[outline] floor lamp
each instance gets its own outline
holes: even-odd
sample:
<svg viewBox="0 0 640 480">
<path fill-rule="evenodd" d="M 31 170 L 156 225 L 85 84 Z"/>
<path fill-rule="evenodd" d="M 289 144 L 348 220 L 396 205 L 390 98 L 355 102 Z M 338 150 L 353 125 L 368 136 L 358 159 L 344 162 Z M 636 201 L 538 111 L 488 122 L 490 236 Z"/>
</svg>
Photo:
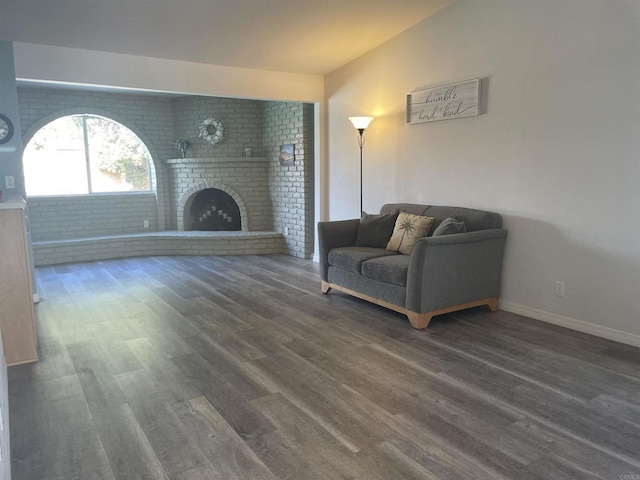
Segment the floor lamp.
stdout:
<svg viewBox="0 0 640 480">
<path fill-rule="evenodd" d="M 357 136 L 358 143 L 360 150 L 360 216 L 363 211 L 363 147 L 365 140 L 364 134 L 369 125 L 374 118 L 375 117 L 361 116 L 357 116 L 353 117 L 349 117 L 349 119 L 358 132 L 358 138 Z"/>
</svg>

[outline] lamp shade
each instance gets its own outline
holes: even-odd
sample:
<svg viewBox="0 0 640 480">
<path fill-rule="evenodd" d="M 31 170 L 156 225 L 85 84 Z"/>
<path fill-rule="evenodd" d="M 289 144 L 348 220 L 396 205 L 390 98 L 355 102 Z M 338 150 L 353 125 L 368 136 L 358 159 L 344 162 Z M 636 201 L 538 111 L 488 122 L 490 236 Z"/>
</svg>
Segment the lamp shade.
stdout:
<svg viewBox="0 0 640 480">
<path fill-rule="evenodd" d="M 375 117 L 365 116 L 355 116 L 353 117 L 348 117 L 356 129 L 360 130 L 362 129 L 363 130 L 367 129 L 369 125 L 374 118 Z"/>
</svg>

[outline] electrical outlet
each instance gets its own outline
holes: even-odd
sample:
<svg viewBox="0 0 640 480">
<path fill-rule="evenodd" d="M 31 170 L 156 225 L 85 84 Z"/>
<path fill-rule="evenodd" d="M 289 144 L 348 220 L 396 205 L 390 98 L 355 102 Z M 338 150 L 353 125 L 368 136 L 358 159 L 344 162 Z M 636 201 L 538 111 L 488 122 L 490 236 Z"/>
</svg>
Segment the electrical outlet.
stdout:
<svg viewBox="0 0 640 480">
<path fill-rule="evenodd" d="M 564 297 L 565 295 L 565 282 L 561 281 L 556 281 L 555 284 L 555 295 L 559 297 Z"/>
<path fill-rule="evenodd" d="M 287 225 L 284 229 L 284 234 L 285 236 L 289 236 L 289 228 Z"/>
<path fill-rule="evenodd" d="M 149 220 L 144 220 L 143 224 L 144 228 L 149 228 Z"/>
<path fill-rule="evenodd" d="M 15 181 L 13 176 L 5 176 L 5 187 L 8 189 L 14 189 L 15 187 Z"/>
</svg>

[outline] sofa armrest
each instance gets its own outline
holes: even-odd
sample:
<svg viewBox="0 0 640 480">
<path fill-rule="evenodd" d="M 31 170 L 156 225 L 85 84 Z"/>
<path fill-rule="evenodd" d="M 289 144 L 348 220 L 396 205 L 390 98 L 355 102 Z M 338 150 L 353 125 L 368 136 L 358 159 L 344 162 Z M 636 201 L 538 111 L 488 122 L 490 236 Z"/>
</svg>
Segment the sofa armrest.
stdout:
<svg viewBox="0 0 640 480">
<path fill-rule="evenodd" d="M 503 260 L 507 231 L 503 229 L 489 229 L 472 232 L 424 238 L 418 241 L 411 255 L 408 272 L 406 308 L 412 312 L 423 313 L 484 299 L 498 297 L 500 293 Z"/>
<path fill-rule="evenodd" d="M 350 220 L 319 222 L 318 227 L 319 260 L 321 271 L 321 277 L 323 281 L 328 281 L 328 255 L 330 250 L 334 248 L 350 246 L 354 246 L 356 243 L 359 223 L 360 219 L 350 219 Z"/>
</svg>

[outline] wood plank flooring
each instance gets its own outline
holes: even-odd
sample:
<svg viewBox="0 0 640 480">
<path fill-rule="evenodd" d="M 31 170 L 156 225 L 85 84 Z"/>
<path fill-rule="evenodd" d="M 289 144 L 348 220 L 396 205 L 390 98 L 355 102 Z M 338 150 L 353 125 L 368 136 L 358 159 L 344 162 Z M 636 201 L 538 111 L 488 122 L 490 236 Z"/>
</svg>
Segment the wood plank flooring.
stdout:
<svg viewBox="0 0 640 480">
<path fill-rule="evenodd" d="M 37 306 L 40 363 L 10 368 L 10 417 L 13 479 L 160 479 L 183 480 L 212 479 L 312 480 L 321 479 L 382 480 L 448 479 L 640 479 L 640 350 L 510 314 L 479 309 L 436 317 L 426 332 L 413 331 L 405 317 L 336 292 L 321 296 L 317 265 L 285 256 L 249 257 L 153 257 L 47 267 L 37 271 L 42 302 Z"/>
</svg>

